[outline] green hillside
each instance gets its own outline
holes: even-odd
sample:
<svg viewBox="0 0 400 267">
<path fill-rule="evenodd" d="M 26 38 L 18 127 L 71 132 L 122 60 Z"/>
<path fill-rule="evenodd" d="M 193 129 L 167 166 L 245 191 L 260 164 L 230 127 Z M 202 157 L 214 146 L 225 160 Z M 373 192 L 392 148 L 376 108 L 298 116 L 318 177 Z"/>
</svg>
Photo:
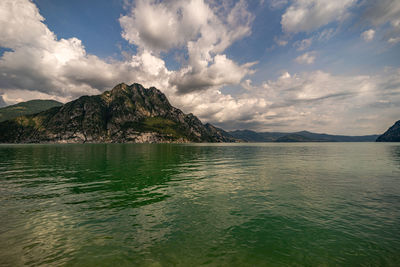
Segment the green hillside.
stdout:
<svg viewBox="0 0 400 267">
<path fill-rule="evenodd" d="M 32 101 L 23 102 L 13 105 L 1 108 L 0 109 L 0 122 L 3 121 L 9 120 L 15 118 L 19 116 L 34 114 L 49 109 L 53 107 L 60 106 L 63 104 L 59 102 L 54 100 L 30 100 Z"/>
</svg>

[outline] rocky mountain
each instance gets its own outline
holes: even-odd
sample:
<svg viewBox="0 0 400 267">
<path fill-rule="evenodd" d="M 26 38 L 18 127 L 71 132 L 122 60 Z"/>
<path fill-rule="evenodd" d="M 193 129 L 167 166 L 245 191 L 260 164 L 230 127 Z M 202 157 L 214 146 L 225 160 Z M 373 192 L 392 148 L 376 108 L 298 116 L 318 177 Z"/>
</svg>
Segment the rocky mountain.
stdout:
<svg viewBox="0 0 400 267">
<path fill-rule="evenodd" d="M 54 100 L 30 100 L 32 101 L 23 102 L 13 105 L 0 108 L 0 122 L 3 121 L 9 120 L 20 116 L 34 114 L 49 109 L 53 107 L 61 106 L 63 104 L 59 102 Z"/>
<path fill-rule="evenodd" d="M 399 120 L 383 134 L 376 139 L 377 142 L 400 142 L 400 120 Z"/>
<path fill-rule="evenodd" d="M 140 84 L 127 85 L 123 83 L 114 87 L 111 91 L 107 91 L 100 95 L 90 96 L 83 96 L 78 99 L 57 107 L 52 108 L 37 114 L 23 116 L 0 123 L 0 143 L 97 143 L 101 142 L 110 143 L 119 143 L 130 142 L 134 143 L 183 142 L 234 142 L 238 140 L 225 132 L 209 124 L 204 125 L 194 114 L 185 114 L 180 110 L 172 106 L 162 92 L 153 87 L 146 89 Z"/>
<path fill-rule="evenodd" d="M 234 137 L 241 139 L 247 142 L 374 142 L 379 135 L 354 136 L 332 135 L 326 134 L 314 133 L 306 131 L 295 132 L 291 133 L 275 132 L 256 132 L 249 130 L 239 130 L 233 131 L 228 133 Z"/>
</svg>

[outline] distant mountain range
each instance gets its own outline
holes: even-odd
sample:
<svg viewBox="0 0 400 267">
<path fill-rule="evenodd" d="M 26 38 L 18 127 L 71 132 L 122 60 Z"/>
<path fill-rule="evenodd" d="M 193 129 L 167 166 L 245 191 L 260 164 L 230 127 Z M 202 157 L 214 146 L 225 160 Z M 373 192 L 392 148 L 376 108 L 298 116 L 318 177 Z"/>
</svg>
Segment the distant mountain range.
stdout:
<svg viewBox="0 0 400 267">
<path fill-rule="evenodd" d="M 400 142 L 400 121 L 396 122 L 389 130 L 382 135 L 348 136 L 323 134 L 304 131 L 288 133 L 280 132 L 257 132 L 249 130 L 239 130 L 227 132 L 208 123 L 204 125 L 194 114 L 185 114 L 180 110 L 170 105 L 165 95 L 153 87 L 146 89 L 140 84 L 127 85 L 122 83 L 116 86 L 111 90 L 95 96 L 85 96 L 65 104 L 52 100 L 33 100 L 6 107 L 0 109 L 0 143 L 34 143 L 43 142 L 60 143 L 111 142 L 248 142 L 390 142 Z"/>
<path fill-rule="evenodd" d="M 148 142 L 152 143 L 169 142 L 233 142 L 237 140 L 221 129 L 217 128 L 210 124 L 202 124 L 200 120 L 192 114 L 185 114 L 180 110 L 172 106 L 162 92 L 153 87 L 146 89 L 140 84 L 127 85 L 122 83 L 114 87 L 111 91 L 107 91 L 100 95 L 90 96 L 83 96 L 78 99 L 60 106 L 56 106 L 36 114 L 22 116 L 9 120 L 0 123 L 0 143 L 101 143 L 123 143 L 128 142 L 139 143 Z"/>
<path fill-rule="evenodd" d="M 229 132 L 230 135 L 238 139 L 243 140 L 247 142 L 374 142 L 379 135 L 353 136 L 334 135 L 314 133 L 306 131 L 295 132 L 291 133 L 275 132 L 257 132 L 249 130 L 238 130 Z"/>
<path fill-rule="evenodd" d="M 54 107 L 62 106 L 63 104 L 54 100 L 30 100 L 32 101 L 23 102 L 13 105 L 5 107 L 0 108 L 0 122 L 8 120 L 13 119 L 20 116 L 34 114 L 51 108 Z"/>
</svg>

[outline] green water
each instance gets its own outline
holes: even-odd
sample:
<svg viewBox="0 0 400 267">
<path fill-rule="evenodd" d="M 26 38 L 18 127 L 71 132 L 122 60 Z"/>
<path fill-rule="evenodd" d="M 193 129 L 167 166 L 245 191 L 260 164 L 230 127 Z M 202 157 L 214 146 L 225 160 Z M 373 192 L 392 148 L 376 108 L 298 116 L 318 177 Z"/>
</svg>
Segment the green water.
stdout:
<svg viewBox="0 0 400 267">
<path fill-rule="evenodd" d="M 199 266 L 400 266 L 400 144 L 368 143 L 309 143 L 305 144 L 201 144 L 179 145 L 130 144 L 66 145 L 0 145 L 0 266 Z"/>
</svg>

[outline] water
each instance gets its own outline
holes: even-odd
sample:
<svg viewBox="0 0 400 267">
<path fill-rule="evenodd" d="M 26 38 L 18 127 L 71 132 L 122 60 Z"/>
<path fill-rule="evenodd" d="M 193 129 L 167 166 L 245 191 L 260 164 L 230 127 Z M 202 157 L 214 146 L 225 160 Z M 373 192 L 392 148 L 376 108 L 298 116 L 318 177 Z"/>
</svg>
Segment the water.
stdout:
<svg viewBox="0 0 400 267">
<path fill-rule="evenodd" d="M 298 144 L 201 144 L 179 145 L 129 144 L 67 145 L 0 145 L 0 266 L 178 266 L 360 266 L 400 266 L 400 144 L 370 143 L 302 143 Z"/>
</svg>

